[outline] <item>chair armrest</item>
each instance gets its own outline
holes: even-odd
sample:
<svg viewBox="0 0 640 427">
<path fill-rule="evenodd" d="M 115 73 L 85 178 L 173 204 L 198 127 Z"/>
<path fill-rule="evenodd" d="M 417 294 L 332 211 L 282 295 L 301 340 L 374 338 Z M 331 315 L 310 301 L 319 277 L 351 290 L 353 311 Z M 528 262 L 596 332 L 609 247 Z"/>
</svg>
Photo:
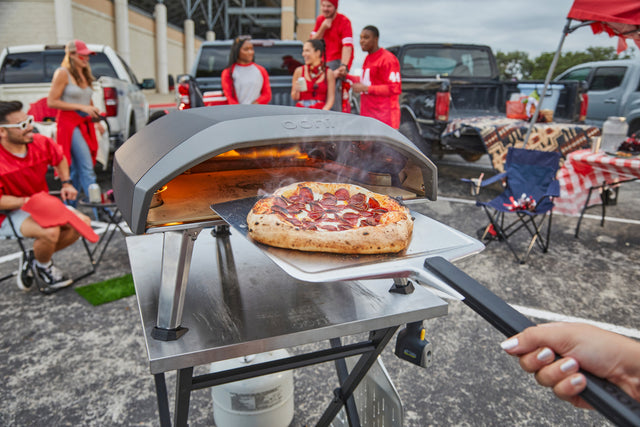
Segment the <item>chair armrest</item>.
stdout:
<svg viewBox="0 0 640 427">
<path fill-rule="evenodd" d="M 560 195 L 560 188 L 559 181 L 554 179 L 550 184 L 546 191 L 545 196 L 555 197 L 559 197 Z"/>
</svg>

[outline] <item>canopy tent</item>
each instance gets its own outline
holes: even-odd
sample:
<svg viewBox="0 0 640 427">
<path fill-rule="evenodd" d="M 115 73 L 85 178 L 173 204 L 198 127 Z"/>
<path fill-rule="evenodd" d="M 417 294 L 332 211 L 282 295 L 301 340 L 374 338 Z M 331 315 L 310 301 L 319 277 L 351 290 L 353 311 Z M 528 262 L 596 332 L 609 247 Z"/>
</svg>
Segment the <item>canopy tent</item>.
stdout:
<svg viewBox="0 0 640 427">
<path fill-rule="evenodd" d="M 569 13 L 567 18 L 579 21 L 589 21 L 594 34 L 605 32 L 611 36 L 619 36 L 617 53 L 626 50 L 627 46 L 626 38 L 632 38 L 640 48 L 640 2 L 637 0 L 610 0 L 606 1 L 598 0 L 575 0 Z"/>
<path fill-rule="evenodd" d="M 540 98 L 540 102 L 531 120 L 531 124 L 525 138 L 525 146 L 528 141 L 533 125 L 537 120 L 550 81 L 556 66 L 566 36 L 581 27 L 590 26 L 594 34 L 605 32 L 612 37 L 617 36 L 618 40 L 617 52 L 623 52 L 627 47 L 626 38 L 633 39 L 640 48 L 640 0 L 575 0 L 567 16 L 567 21 L 560 42 L 548 71 Z M 581 21 L 572 27 L 572 20 Z"/>
</svg>

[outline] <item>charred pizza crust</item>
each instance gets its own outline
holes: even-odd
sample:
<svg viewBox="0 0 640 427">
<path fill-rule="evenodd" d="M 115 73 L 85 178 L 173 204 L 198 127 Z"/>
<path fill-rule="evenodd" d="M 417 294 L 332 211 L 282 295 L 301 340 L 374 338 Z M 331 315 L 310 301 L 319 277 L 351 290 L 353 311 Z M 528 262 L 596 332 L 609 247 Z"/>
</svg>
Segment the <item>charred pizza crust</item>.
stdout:
<svg viewBox="0 0 640 427">
<path fill-rule="evenodd" d="M 413 220 L 408 209 L 396 200 L 388 196 L 375 193 L 358 186 L 347 184 L 308 182 L 302 182 L 289 185 L 276 190 L 273 195 L 260 199 L 246 217 L 250 236 L 257 241 L 271 246 L 306 251 L 314 251 L 349 254 L 367 254 L 394 253 L 405 249 L 410 243 L 413 226 Z M 306 208 L 302 208 L 300 198 L 301 190 L 307 199 Z M 341 196 L 333 207 L 330 195 Z M 312 191 L 314 200 L 309 201 L 308 189 Z M 324 206 L 324 212 L 318 212 Z"/>
</svg>

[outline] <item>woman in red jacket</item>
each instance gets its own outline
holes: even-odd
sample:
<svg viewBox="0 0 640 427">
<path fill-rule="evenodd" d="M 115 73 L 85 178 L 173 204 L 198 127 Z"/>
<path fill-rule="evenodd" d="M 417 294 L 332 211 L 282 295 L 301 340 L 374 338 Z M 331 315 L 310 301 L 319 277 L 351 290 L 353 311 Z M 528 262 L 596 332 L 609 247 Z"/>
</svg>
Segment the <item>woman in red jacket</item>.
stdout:
<svg viewBox="0 0 640 427">
<path fill-rule="evenodd" d="M 296 106 L 316 109 L 331 110 L 335 100 L 335 78 L 332 72 L 326 73 L 327 68 L 324 60 L 325 54 L 324 40 L 309 40 L 304 44 L 302 55 L 305 61 L 305 65 L 299 67 L 294 71 L 291 95 L 293 100 L 297 101 Z"/>
<path fill-rule="evenodd" d="M 263 67 L 253 62 L 255 53 L 250 37 L 237 37 L 231 49 L 228 68 L 224 69 L 221 74 L 222 88 L 229 104 L 268 104 L 271 99 L 271 91 L 268 74 Z"/>
<path fill-rule="evenodd" d="M 96 182 L 94 167 L 98 145 L 94 123 L 100 119 L 100 110 L 94 106 L 91 99 L 93 94 L 92 83 L 95 79 L 92 74 L 88 59 L 95 54 L 82 40 L 73 40 L 66 45 L 64 57 L 60 67 L 54 73 L 47 101 L 49 107 L 59 110 L 56 118 L 57 128 L 57 143 L 61 146 L 70 166 L 70 174 L 74 187 L 82 191 L 88 196 L 88 186 Z"/>
</svg>

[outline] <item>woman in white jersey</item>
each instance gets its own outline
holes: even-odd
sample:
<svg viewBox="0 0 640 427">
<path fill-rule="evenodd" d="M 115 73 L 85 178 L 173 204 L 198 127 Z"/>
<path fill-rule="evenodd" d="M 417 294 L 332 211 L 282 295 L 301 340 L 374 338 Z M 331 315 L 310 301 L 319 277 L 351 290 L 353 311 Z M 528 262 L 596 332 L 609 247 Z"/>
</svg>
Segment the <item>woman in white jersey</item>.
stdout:
<svg viewBox="0 0 640 427">
<path fill-rule="evenodd" d="M 70 165 L 70 177 L 75 188 L 82 191 L 87 197 L 89 185 L 96 182 L 94 167 L 98 146 L 94 123 L 100 119 L 100 110 L 92 104 L 91 97 L 93 93 L 92 83 L 95 79 L 91 71 L 89 60 L 90 55 L 96 55 L 82 40 L 73 40 L 66 45 L 64 57 L 60 67 L 54 73 L 48 97 L 48 106 L 59 110 L 56 118 L 57 126 L 57 143 L 62 146 L 65 155 Z"/>
<path fill-rule="evenodd" d="M 255 53 L 250 37 L 244 36 L 235 39 L 231 49 L 228 68 L 224 69 L 221 76 L 223 91 L 229 104 L 268 104 L 271 99 L 271 90 L 267 71 L 261 66 L 253 62 Z"/>
</svg>

